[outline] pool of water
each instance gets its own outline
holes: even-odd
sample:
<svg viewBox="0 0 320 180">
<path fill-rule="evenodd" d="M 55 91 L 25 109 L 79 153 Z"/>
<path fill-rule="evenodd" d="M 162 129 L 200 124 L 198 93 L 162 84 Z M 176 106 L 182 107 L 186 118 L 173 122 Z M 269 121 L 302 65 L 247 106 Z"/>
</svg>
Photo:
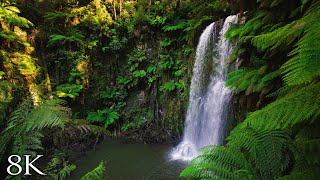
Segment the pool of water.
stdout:
<svg viewBox="0 0 320 180">
<path fill-rule="evenodd" d="M 106 179 L 111 180 L 159 180 L 169 180 L 180 179 L 179 174 L 184 167 L 186 167 L 187 163 L 182 161 L 173 161 L 169 159 L 169 153 L 172 149 L 172 145 L 161 145 L 139 144 L 130 144 L 119 141 L 108 141 L 97 145 L 96 149 L 87 153 L 73 162 L 71 162 L 77 166 L 77 168 L 68 179 L 75 180 L 79 180 L 81 176 L 93 169 L 102 161 L 106 162 Z"/>
</svg>

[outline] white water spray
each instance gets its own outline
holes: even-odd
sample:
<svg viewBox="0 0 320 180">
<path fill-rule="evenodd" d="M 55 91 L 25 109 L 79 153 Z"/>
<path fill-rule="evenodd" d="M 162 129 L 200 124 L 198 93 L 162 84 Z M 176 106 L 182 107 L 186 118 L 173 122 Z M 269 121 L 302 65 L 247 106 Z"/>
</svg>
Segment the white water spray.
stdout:
<svg viewBox="0 0 320 180">
<path fill-rule="evenodd" d="M 231 93 L 229 89 L 225 87 L 226 75 L 225 62 L 231 54 L 233 46 L 223 36 L 232 23 L 237 23 L 238 19 L 236 15 L 234 15 L 227 17 L 219 34 L 217 33 L 218 29 L 218 25 L 215 23 L 210 24 L 204 31 L 201 36 L 196 51 L 196 58 L 193 70 L 193 75 L 191 83 L 190 92 L 189 106 L 186 118 L 183 140 L 171 153 L 171 159 L 191 160 L 198 155 L 198 150 L 203 147 L 209 145 L 222 145 L 224 141 L 227 111 Z M 213 65 L 209 69 L 206 67 L 207 64 Z M 208 79 L 207 83 L 204 81 Z"/>
</svg>

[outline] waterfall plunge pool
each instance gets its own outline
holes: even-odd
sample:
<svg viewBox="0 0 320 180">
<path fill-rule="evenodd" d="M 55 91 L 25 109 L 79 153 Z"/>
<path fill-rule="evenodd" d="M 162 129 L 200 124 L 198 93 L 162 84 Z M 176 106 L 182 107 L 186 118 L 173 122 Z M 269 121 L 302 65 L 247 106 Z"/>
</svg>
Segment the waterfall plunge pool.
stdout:
<svg viewBox="0 0 320 180">
<path fill-rule="evenodd" d="M 179 175 L 185 166 L 186 167 L 188 162 L 176 160 L 170 160 L 169 154 L 172 149 L 173 145 L 145 144 L 138 144 L 126 143 L 122 141 L 104 141 L 96 147 L 95 151 L 90 151 L 81 157 L 76 159 L 73 163 L 77 166 L 76 170 L 71 175 L 68 179 L 75 180 L 79 180 L 81 176 L 92 170 L 102 161 L 106 162 L 105 179 L 112 180 L 171 180 L 180 179 Z"/>
</svg>

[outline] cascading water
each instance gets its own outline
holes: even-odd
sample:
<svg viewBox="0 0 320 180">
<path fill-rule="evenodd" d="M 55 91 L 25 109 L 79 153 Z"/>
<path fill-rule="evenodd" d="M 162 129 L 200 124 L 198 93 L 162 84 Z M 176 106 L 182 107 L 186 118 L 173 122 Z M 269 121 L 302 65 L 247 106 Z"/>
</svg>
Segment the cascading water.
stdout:
<svg viewBox="0 0 320 180">
<path fill-rule="evenodd" d="M 198 155 L 198 149 L 208 145 L 222 145 L 224 140 L 228 102 L 231 96 L 231 92 L 225 86 L 226 76 L 225 63 L 231 53 L 233 46 L 223 36 L 232 23 L 235 24 L 238 20 L 237 15 L 227 17 L 219 34 L 217 32 L 219 28 L 217 23 L 210 24 L 204 31 L 201 36 L 197 47 L 195 64 L 193 70 L 193 75 L 191 83 L 190 92 L 189 107 L 186 118 L 183 140 L 171 153 L 172 159 L 190 160 Z"/>
</svg>

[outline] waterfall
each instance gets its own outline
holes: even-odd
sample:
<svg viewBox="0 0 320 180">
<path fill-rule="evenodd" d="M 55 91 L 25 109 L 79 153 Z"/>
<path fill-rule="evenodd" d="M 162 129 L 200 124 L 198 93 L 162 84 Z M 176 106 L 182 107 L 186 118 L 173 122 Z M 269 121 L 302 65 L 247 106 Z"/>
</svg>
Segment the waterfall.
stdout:
<svg viewBox="0 0 320 180">
<path fill-rule="evenodd" d="M 186 117 L 183 140 L 171 153 L 172 159 L 190 160 L 198 155 L 198 150 L 203 147 L 209 145 L 223 145 L 225 136 L 226 116 L 231 93 L 229 89 L 225 87 L 226 75 L 226 71 L 225 64 L 232 51 L 233 45 L 228 42 L 223 36 L 232 23 L 237 23 L 237 14 L 226 18 L 222 28 L 219 28 L 219 23 L 212 23 L 206 28 L 200 37 L 196 52 L 196 58 L 193 70 L 193 74 L 191 82 L 190 93 L 189 106 Z"/>
</svg>

